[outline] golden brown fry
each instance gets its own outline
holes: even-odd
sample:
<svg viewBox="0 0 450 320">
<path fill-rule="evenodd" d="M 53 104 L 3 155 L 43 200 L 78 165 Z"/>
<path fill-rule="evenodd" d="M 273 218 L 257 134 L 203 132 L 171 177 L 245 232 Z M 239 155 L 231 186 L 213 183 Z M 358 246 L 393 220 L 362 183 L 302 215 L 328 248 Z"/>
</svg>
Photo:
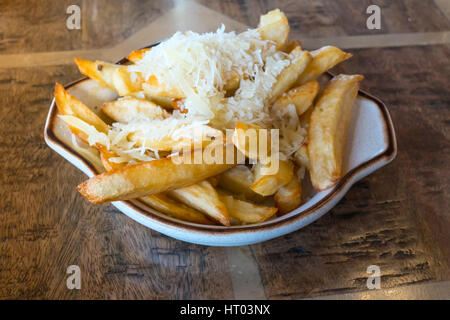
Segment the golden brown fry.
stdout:
<svg viewBox="0 0 450 320">
<path fill-rule="evenodd" d="M 113 89 L 121 96 L 129 96 L 137 93 L 141 91 L 141 88 L 143 79 L 139 78 L 138 73 L 135 73 L 136 76 L 134 80 L 132 80 L 132 76 L 127 70 L 127 66 L 121 66 L 115 70 L 112 74 L 112 79 Z"/>
<path fill-rule="evenodd" d="M 201 212 L 218 221 L 222 224 L 228 226 L 230 225 L 229 214 L 226 206 L 220 199 L 214 187 L 206 180 L 205 180 L 189 186 L 168 191 L 169 196 Z"/>
<path fill-rule="evenodd" d="M 295 40 L 288 42 L 284 48 L 283 47 L 283 51 L 287 53 L 291 53 L 296 47 L 300 47 L 298 48 L 302 49 L 302 45 L 300 41 L 298 40 Z"/>
<path fill-rule="evenodd" d="M 274 197 L 275 203 L 278 209 L 278 215 L 282 215 L 292 211 L 301 205 L 302 201 L 301 196 L 302 198 L 302 188 L 299 180 L 295 174 L 289 183 L 279 188 Z"/>
<path fill-rule="evenodd" d="M 142 197 L 139 199 L 154 209 L 173 217 L 183 220 L 197 223 L 210 225 L 214 224 L 201 213 L 196 210 L 174 200 L 161 193 Z M 125 163 L 115 163 L 109 160 L 112 157 L 118 157 L 115 153 L 109 150 L 105 146 L 99 145 L 95 145 L 100 152 L 102 162 L 106 170 L 109 171 L 116 170 L 125 166 Z"/>
<path fill-rule="evenodd" d="M 115 89 L 113 81 L 113 72 L 122 66 L 105 62 L 97 61 L 94 62 L 78 58 L 73 59 L 78 66 L 80 73 L 92 79 L 97 81 L 101 85 L 111 89 Z"/>
<path fill-rule="evenodd" d="M 299 86 L 294 88 L 282 94 L 275 102 L 272 107 L 273 110 L 282 110 L 292 104 L 296 107 L 297 115 L 300 116 L 305 112 L 311 107 L 316 96 L 319 90 L 319 83 L 316 81 L 311 81 Z"/>
<path fill-rule="evenodd" d="M 245 199 L 257 202 L 260 202 L 264 200 L 264 197 L 259 194 L 255 192 L 250 188 L 253 183 L 254 178 L 253 174 L 247 166 L 243 165 L 239 165 L 235 167 L 228 170 L 221 174 L 221 177 L 219 182 L 219 186 L 234 194 L 234 195 L 241 196 Z"/>
<path fill-rule="evenodd" d="M 213 187 L 217 187 L 221 179 L 222 174 L 220 174 L 209 178 L 208 180 Z"/>
<path fill-rule="evenodd" d="M 310 52 L 313 58 L 311 62 L 297 80 L 296 85 L 300 85 L 304 84 L 309 81 L 316 80 L 319 76 L 339 63 L 352 57 L 353 54 L 347 53 L 336 47 L 332 46 L 326 46 L 316 50 Z"/>
<path fill-rule="evenodd" d="M 195 139 L 200 137 L 195 137 L 196 131 L 188 129 L 182 133 L 182 129 L 180 127 L 180 136 L 178 137 L 166 136 L 162 138 L 150 138 L 144 135 L 141 131 L 137 131 L 128 135 L 128 140 L 135 142 L 137 146 L 141 146 L 145 144 L 145 146 L 155 150 L 164 151 L 189 150 L 195 147 Z M 202 142 L 201 143 L 202 147 L 206 146 L 214 139 L 218 139 L 223 136 L 223 132 L 203 124 L 200 128 Z"/>
<path fill-rule="evenodd" d="M 142 99 L 130 97 L 126 97 L 121 99 L 109 102 L 104 103 L 102 107 L 102 111 L 106 114 L 112 119 L 117 122 L 127 123 L 139 117 L 143 116 L 149 118 L 167 118 L 169 115 L 169 113 L 154 103 L 150 101 Z"/>
<path fill-rule="evenodd" d="M 117 157 L 117 155 L 113 152 L 107 149 L 107 147 L 100 144 L 96 144 L 95 147 L 99 150 L 102 163 L 106 171 L 110 171 L 119 169 L 125 166 L 124 165 L 123 163 L 116 163 L 109 160 L 113 157 Z"/>
<path fill-rule="evenodd" d="M 127 70 L 127 66 L 112 64 L 107 62 L 99 61 L 94 62 L 82 59 L 75 58 L 75 61 L 81 73 L 96 81 L 103 86 L 115 90 L 121 96 L 132 95 L 142 90 L 142 86 L 143 80 L 138 73 L 135 73 L 134 79 Z"/>
<path fill-rule="evenodd" d="M 260 159 L 265 159 L 270 156 L 271 148 L 271 143 L 270 136 L 267 129 L 261 127 L 257 125 L 249 124 L 239 121 L 237 121 L 235 129 L 232 137 L 232 141 L 238 150 L 242 152 L 247 157 L 255 160 Z"/>
<path fill-rule="evenodd" d="M 324 190 L 334 185 L 342 177 L 342 163 L 348 129 L 350 122 L 353 106 L 359 89 L 359 85 L 363 78 L 361 75 L 338 75 L 331 80 L 320 96 L 313 110 L 310 120 L 308 135 L 308 151 L 310 162 L 310 174 L 313 187 L 319 190 Z"/>
<path fill-rule="evenodd" d="M 180 89 L 167 87 L 165 83 L 160 83 L 157 78 L 153 75 L 147 80 L 142 83 L 142 89 L 145 94 L 150 96 L 163 97 L 177 99 L 184 99 L 185 97 L 184 93 Z"/>
<path fill-rule="evenodd" d="M 173 217 L 178 219 L 196 223 L 210 225 L 214 224 L 213 222 L 206 218 L 204 214 L 184 204 L 172 199 L 164 194 L 154 194 L 156 195 L 144 196 L 139 199 L 154 209 Z"/>
<path fill-rule="evenodd" d="M 213 163 L 209 164 L 203 162 L 199 164 L 195 164 L 193 160 L 193 154 L 191 154 L 191 163 L 186 163 L 186 155 L 181 155 L 127 166 L 120 169 L 104 173 L 96 176 L 84 182 L 77 187 L 78 191 L 90 201 L 97 204 L 111 201 L 132 199 L 147 195 L 160 193 L 165 191 L 179 188 L 196 183 L 207 178 L 222 173 L 236 164 L 227 164 L 224 160 L 222 164 Z M 225 145 L 223 154 L 226 154 Z"/>
<path fill-rule="evenodd" d="M 314 108 L 312 106 L 306 110 L 300 117 L 299 122 L 300 120 L 300 124 L 303 128 L 307 128 L 309 125 L 311 115 Z"/>
<path fill-rule="evenodd" d="M 269 40 L 274 41 L 278 50 L 280 50 L 284 48 L 288 40 L 290 28 L 289 25 L 288 20 L 283 12 L 277 9 L 271 11 L 264 15 L 260 16 L 260 21 L 257 29 L 261 36 L 262 40 Z"/>
<path fill-rule="evenodd" d="M 73 96 L 65 90 L 63 86 L 56 82 L 54 92 L 55 100 L 59 113 L 63 115 L 75 116 L 90 125 L 95 127 L 97 131 L 105 133 L 108 132 L 108 125 L 90 109 L 80 101 Z M 87 141 L 87 134 L 78 129 L 74 127 L 69 125 L 70 130 L 84 141 Z"/>
<path fill-rule="evenodd" d="M 298 166 L 303 167 L 309 170 L 310 166 L 310 163 L 308 153 L 308 146 L 307 144 L 303 144 L 294 154 L 294 160 Z"/>
<path fill-rule="evenodd" d="M 276 213 L 278 209 L 274 207 L 270 207 L 253 204 L 253 203 L 236 199 L 231 195 L 229 195 L 223 192 L 219 192 L 220 199 L 225 203 L 231 218 L 238 220 L 240 224 L 255 223 L 263 222 L 270 218 Z"/>
<path fill-rule="evenodd" d="M 144 57 L 145 53 L 151 50 L 151 48 L 143 48 L 145 49 L 140 49 L 132 51 L 126 58 L 130 61 L 134 63 L 141 60 Z"/>
<path fill-rule="evenodd" d="M 285 92 L 291 88 L 296 82 L 298 78 L 302 73 L 308 65 L 312 59 L 312 57 L 310 53 L 306 51 L 302 51 L 301 48 L 297 47 L 292 51 L 290 55 L 291 59 L 291 63 L 286 67 L 282 70 L 282 72 L 278 75 L 277 80 L 273 86 L 270 98 L 269 103 L 273 104 L 281 94 Z"/>
<path fill-rule="evenodd" d="M 253 191 L 263 196 L 269 196 L 275 194 L 279 188 L 288 183 L 289 183 L 294 175 L 294 167 L 292 162 L 288 160 L 285 161 L 279 160 L 279 166 L 278 170 L 275 174 L 263 175 L 264 164 L 258 162 L 254 169 L 254 181 L 251 187 Z"/>
</svg>

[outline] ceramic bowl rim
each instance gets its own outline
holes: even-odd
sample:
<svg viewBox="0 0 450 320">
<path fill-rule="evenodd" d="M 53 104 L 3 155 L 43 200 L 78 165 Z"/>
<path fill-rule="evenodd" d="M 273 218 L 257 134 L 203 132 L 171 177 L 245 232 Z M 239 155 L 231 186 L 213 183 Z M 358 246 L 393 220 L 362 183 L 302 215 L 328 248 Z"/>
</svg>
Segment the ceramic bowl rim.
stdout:
<svg viewBox="0 0 450 320">
<path fill-rule="evenodd" d="M 187 232 L 199 233 L 207 235 L 226 235 L 243 234 L 251 232 L 259 232 L 273 230 L 293 224 L 297 223 L 316 213 L 337 197 L 339 197 L 342 191 L 349 188 L 357 180 L 355 178 L 373 166 L 377 168 L 390 162 L 396 157 L 397 151 L 397 145 L 394 127 L 386 105 L 379 99 L 359 89 L 358 96 L 375 103 L 377 106 L 384 121 L 383 125 L 384 137 L 386 137 L 386 149 L 376 156 L 364 162 L 346 173 L 332 189 L 321 199 L 316 203 L 306 209 L 287 216 L 281 217 L 258 224 L 251 224 L 247 225 L 230 227 L 201 225 L 174 219 L 162 213 L 156 214 L 150 211 L 143 209 L 132 200 L 117 201 L 134 211 L 168 227 L 176 229 L 183 229 Z M 52 145 L 56 145 L 80 161 L 90 170 L 92 174 L 99 174 L 94 166 L 77 152 L 69 147 L 54 134 L 53 129 L 57 111 L 55 100 L 53 98 L 50 108 L 44 130 L 44 139 L 48 146 L 53 149 Z M 67 84 L 64 88 L 68 89 L 90 79 L 85 77 Z M 123 64 L 129 61 L 125 57 L 117 63 Z M 328 72 L 326 72 L 330 78 L 334 75 Z M 155 44 L 144 48 L 148 48 L 158 44 Z"/>
</svg>

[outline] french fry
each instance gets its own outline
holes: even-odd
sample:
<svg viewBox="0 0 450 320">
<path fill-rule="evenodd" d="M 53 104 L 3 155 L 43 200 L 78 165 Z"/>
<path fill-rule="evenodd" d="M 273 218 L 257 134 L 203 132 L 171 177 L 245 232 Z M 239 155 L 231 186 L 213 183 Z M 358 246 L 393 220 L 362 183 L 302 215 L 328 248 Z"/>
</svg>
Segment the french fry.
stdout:
<svg viewBox="0 0 450 320">
<path fill-rule="evenodd" d="M 140 198 L 140 200 L 154 209 L 173 217 L 178 219 L 196 223 L 210 225 L 214 224 L 213 222 L 206 218 L 204 214 L 190 207 L 171 198 L 164 194 L 154 194 L 156 195 L 145 196 Z"/>
<path fill-rule="evenodd" d="M 275 203 L 278 210 L 278 215 L 282 215 L 292 211 L 301 205 L 302 201 L 301 196 L 302 198 L 302 188 L 299 180 L 295 174 L 289 183 L 279 188 L 277 192 L 275 193 L 274 198 Z"/>
<path fill-rule="evenodd" d="M 145 96 L 146 98 L 167 110 L 172 110 L 173 108 L 174 101 L 178 100 L 168 97 L 162 97 L 153 95 L 145 94 Z"/>
<path fill-rule="evenodd" d="M 283 51 L 287 53 L 291 53 L 296 47 L 300 47 L 298 48 L 302 49 L 302 45 L 300 41 L 298 40 L 293 40 L 289 42 L 288 42 L 284 48 L 283 47 Z"/>
<path fill-rule="evenodd" d="M 127 70 L 127 66 L 121 66 L 115 70 L 112 74 L 112 79 L 113 89 L 121 96 L 128 96 L 136 94 L 142 90 L 141 88 L 143 79 L 140 78 L 136 72 L 135 74 L 134 81 L 131 75 Z"/>
<path fill-rule="evenodd" d="M 96 130 L 100 132 L 107 133 L 109 129 L 108 125 L 98 116 L 90 109 L 80 101 L 72 95 L 65 90 L 63 86 L 56 82 L 54 92 L 55 100 L 59 113 L 63 115 L 72 116 L 76 117 L 80 119 L 90 125 L 95 127 Z M 88 137 L 86 133 L 74 127 L 69 125 L 70 130 L 84 141 L 86 142 Z"/>
<path fill-rule="evenodd" d="M 253 174 L 249 168 L 244 165 L 239 165 L 230 169 L 221 174 L 219 185 L 222 188 L 234 194 L 239 196 L 243 196 L 244 199 L 249 200 L 256 202 L 262 202 L 265 198 L 259 194 L 255 192 L 250 188 L 253 183 L 254 178 Z"/>
<path fill-rule="evenodd" d="M 202 139 L 200 144 L 203 148 L 214 139 L 220 138 L 223 136 L 223 132 L 205 125 L 202 125 L 198 127 L 201 136 L 196 136 L 196 131 L 191 128 L 184 129 L 179 127 L 177 136 L 165 136 L 161 138 L 155 137 L 156 138 L 148 137 L 140 131 L 133 132 L 128 135 L 128 140 L 135 142 L 137 146 L 145 145 L 145 146 L 155 150 L 163 151 L 184 150 L 188 150 L 194 148 L 196 139 Z"/>
<path fill-rule="evenodd" d="M 208 164 L 204 162 L 197 164 L 193 161 L 190 163 L 185 163 L 186 155 L 179 155 L 147 162 L 142 162 L 98 175 L 80 184 L 77 188 L 79 192 L 91 202 L 97 204 L 111 201 L 131 199 L 153 194 L 157 194 L 162 192 L 187 186 L 198 182 L 221 173 L 236 165 L 230 164 L 222 160 L 222 164 L 214 163 Z M 226 155 L 226 150 L 222 153 Z M 189 156 L 193 157 L 193 153 Z"/>
<path fill-rule="evenodd" d="M 307 144 L 303 144 L 294 154 L 293 159 L 294 157 L 294 160 L 298 166 L 303 167 L 309 170 L 310 166 L 310 163 L 308 153 L 308 148 Z"/>
<path fill-rule="evenodd" d="M 304 71 L 299 77 L 295 85 L 301 85 L 313 80 L 315 80 L 322 74 L 328 70 L 335 66 L 341 62 L 346 60 L 353 56 L 351 55 L 353 54 L 347 53 L 336 47 L 332 46 L 326 46 L 316 50 L 310 52 L 313 58 Z"/>
<path fill-rule="evenodd" d="M 292 162 L 288 160 L 285 161 L 279 160 L 279 166 L 278 170 L 275 174 L 263 175 L 264 166 L 260 161 L 255 165 L 254 172 L 254 181 L 251 187 L 253 191 L 263 196 L 269 196 L 275 194 L 279 188 L 290 182 L 294 174 L 294 167 Z"/>
<path fill-rule="evenodd" d="M 312 58 L 311 54 L 307 51 L 302 51 L 301 48 L 297 47 L 290 53 L 291 61 L 290 65 L 284 68 L 278 76 L 276 81 L 272 88 L 271 96 L 268 103 L 273 104 L 280 95 L 290 89 L 296 82 L 298 78 L 307 67 L 310 62 L 311 62 Z"/>
<path fill-rule="evenodd" d="M 314 108 L 312 106 L 306 110 L 299 118 L 300 124 L 303 128 L 307 128 L 309 125 L 311 115 Z"/>
<path fill-rule="evenodd" d="M 99 61 L 94 62 L 78 58 L 74 59 L 81 73 L 98 82 L 102 86 L 115 90 L 120 96 L 125 96 L 132 95 L 142 90 L 142 84 L 143 80 L 136 72 L 133 80 L 131 75 L 127 70 L 127 66 L 112 64 L 107 62 Z"/>
<path fill-rule="evenodd" d="M 152 102 L 147 100 L 131 97 L 127 97 L 121 99 L 104 103 L 102 107 L 102 111 L 106 114 L 112 119 L 117 122 L 127 123 L 133 120 L 142 116 L 149 118 L 167 118 L 170 114 L 159 106 Z"/>
<path fill-rule="evenodd" d="M 254 160 L 260 159 L 265 159 L 270 156 L 271 148 L 271 143 L 270 136 L 267 129 L 261 127 L 256 125 L 250 124 L 245 123 L 240 121 L 237 121 L 235 129 L 233 133 L 232 140 L 237 149 L 243 153 L 246 157 Z"/>
<path fill-rule="evenodd" d="M 108 150 L 106 146 L 97 143 L 95 147 L 99 150 L 100 154 L 101 161 L 106 171 L 110 171 L 119 169 L 125 166 L 124 165 L 123 163 L 116 163 L 109 160 L 113 157 L 117 157 L 117 155 L 113 152 L 109 150 Z"/>
<path fill-rule="evenodd" d="M 278 9 L 275 9 L 260 17 L 260 21 L 257 29 L 260 34 L 262 39 L 266 40 L 270 40 L 275 42 L 276 46 L 279 50 L 284 48 L 288 40 L 290 28 L 288 23 L 288 19 L 286 18 L 285 14 Z"/>
<path fill-rule="evenodd" d="M 150 96 L 163 97 L 177 99 L 184 99 L 185 97 L 184 93 L 180 89 L 172 87 L 172 88 L 168 87 L 164 84 L 159 82 L 155 76 L 150 76 L 150 78 L 142 83 L 142 89 L 145 94 Z"/>
<path fill-rule="evenodd" d="M 209 178 L 208 180 L 210 184 L 214 187 L 217 187 L 221 179 L 222 174 L 220 174 Z"/>
<path fill-rule="evenodd" d="M 311 114 L 310 123 L 308 133 L 308 153 L 310 161 L 310 174 L 313 187 L 319 190 L 324 190 L 334 185 L 342 177 L 342 163 L 348 129 L 354 103 L 359 89 L 359 85 L 363 78 L 361 75 L 338 75 L 331 80 L 320 96 Z"/>
<path fill-rule="evenodd" d="M 236 199 L 231 195 L 229 195 L 223 192 L 219 192 L 220 198 L 226 206 L 230 215 L 230 218 L 234 218 L 240 222 L 240 224 L 256 223 L 263 222 L 272 217 L 276 213 L 278 209 L 274 207 L 270 207 L 253 204 L 253 203 L 237 199 Z"/>
<path fill-rule="evenodd" d="M 189 186 L 168 191 L 169 196 L 205 214 L 224 225 L 230 226 L 229 213 L 226 206 L 220 199 L 215 189 L 208 181 L 205 180 Z"/>
<path fill-rule="evenodd" d="M 84 75 L 92 79 L 97 81 L 101 85 L 111 89 L 115 89 L 113 81 L 113 73 L 118 69 L 122 67 L 122 66 L 100 61 L 95 61 L 95 62 L 82 59 L 78 58 L 73 59 L 77 65 L 80 72 Z"/>
<path fill-rule="evenodd" d="M 145 53 L 151 50 L 151 48 L 143 48 L 145 49 L 140 49 L 132 51 L 126 58 L 130 61 L 134 63 L 141 60 L 144 57 Z"/>
<path fill-rule="evenodd" d="M 173 217 L 183 220 L 196 223 L 212 225 L 213 223 L 209 220 L 201 213 L 196 210 L 174 200 L 162 193 L 142 197 L 138 199 L 140 200 L 154 209 Z M 109 160 L 110 158 L 118 156 L 113 152 L 107 149 L 105 146 L 97 145 L 97 147 L 100 152 L 102 162 L 106 170 L 109 171 L 116 170 L 125 166 L 123 163 L 115 163 Z"/>
<path fill-rule="evenodd" d="M 319 90 L 319 83 L 316 81 L 311 81 L 299 86 L 294 88 L 282 94 L 275 102 L 272 107 L 273 110 L 284 110 L 288 106 L 292 104 L 296 107 L 297 114 L 299 117 L 311 107 L 316 96 Z"/>
</svg>

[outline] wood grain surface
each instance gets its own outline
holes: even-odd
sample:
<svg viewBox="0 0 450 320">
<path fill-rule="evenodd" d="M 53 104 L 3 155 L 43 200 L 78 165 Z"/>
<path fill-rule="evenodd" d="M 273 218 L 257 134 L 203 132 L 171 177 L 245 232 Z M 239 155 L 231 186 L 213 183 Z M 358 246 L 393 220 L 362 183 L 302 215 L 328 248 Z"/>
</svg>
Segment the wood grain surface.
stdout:
<svg viewBox="0 0 450 320">
<path fill-rule="evenodd" d="M 74 65 L 37 67 L 0 69 L 0 191 L 0 299 L 232 299 L 240 295 L 234 282 L 238 271 L 236 261 L 230 262 L 230 249 L 194 245 L 175 240 L 139 225 L 109 205 L 92 206 L 77 193 L 75 186 L 87 177 L 46 146 L 43 137 L 43 129 L 55 82 L 67 83 L 80 77 Z M 331 212 L 306 228 L 282 237 L 245 248 L 255 267 L 262 295 L 269 299 L 296 299 L 366 290 L 367 266 L 376 265 L 381 267 L 383 289 L 414 284 L 450 280 L 450 214 L 449 210 L 450 168 L 450 63 L 450 44 L 439 45 L 352 50 L 353 58 L 334 69 L 334 73 L 360 73 L 366 75 L 362 87 L 382 99 L 390 110 L 397 133 L 399 152 L 395 161 L 356 184 Z M 100 48 L 122 41 L 177 4 L 169 1 L 41 1 L 31 1 L 26 7 L 17 1 L 0 1 L 0 54 L 10 54 Z M 308 1 L 211 1 L 201 0 L 201 4 L 248 25 L 257 25 L 260 14 L 277 7 L 285 11 L 291 23 L 293 37 L 321 37 L 450 31 L 450 20 L 433 1 L 334 1 L 330 0 Z M 66 9 L 71 3 L 82 6 L 82 30 L 69 31 L 65 27 Z M 382 31 L 367 30 L 365 8 L 374 2 L 382 7 Z M 82 273 L 82 290 L 68 290 L 66 268 L 70 265 L 79 265 Z"/>
</svg>

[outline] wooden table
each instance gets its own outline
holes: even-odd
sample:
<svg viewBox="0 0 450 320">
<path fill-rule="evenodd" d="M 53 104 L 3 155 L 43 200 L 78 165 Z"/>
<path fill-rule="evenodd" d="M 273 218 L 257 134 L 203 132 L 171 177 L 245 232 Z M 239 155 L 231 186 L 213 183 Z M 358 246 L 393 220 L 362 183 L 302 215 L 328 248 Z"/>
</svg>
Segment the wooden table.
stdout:
<svg viewBox="0 0 450 320">
<path fill-rule="evenodd" d="M 368 1 L 303 0 L 291 1 L 200 1 L 196 3 L 183 1 L 39 1 L 24 6 L 20 1 L 1 1 L 0 6 L 0 175 L 0 298 L 108 299 L 112 298 L 163 299 L 222 299 L 245 298 L 290 299 L 321 297 L 334 298 L 450 298 L 450 215 L 449 204 L 450 174 L 450 63 L 450 6 L 448 0 Z M 363 88 L 384 100 L 390 110 L 397 132 L 399 152 L 394 162 L 356 184 L 331 212 L 308 227 L 277 239 L 255 245 L 235 248 L 217 248 L 190 244 L 175 240 L 143 227 L 108 205 L 92 206 L 77 193 L 75 186 L 87 177 L 45 145 L 43 137 L 43 128 L 55 81 L 67 83 L 80 77 L 72 60 L 73 56 L 115 60 L 126 52 L 167 36 L 176 27 L 213 30 L 222 20 L 236 28 L 257 25 L 260 14 L 276 7 L 285 11 L 290 21 L 293 38 L 300 38 L 309 50 L 324 43 L 338 45 L 355 54 L 352 59 L 337 67 L 334 72 L 365 74 Z M 365 10 L 371 3 L 381 6 L 382 30 L 367 30 Z M 66 29 L 66 9 L 71 3 L 81 7 L 81 30 Z M 81 272 L 81 290 L 69 290 L 66 286 L 68 265 L 79 265 Z M 381 268 L 381 290 L 367 290 L 366 283 L 370 264 Z"/>
</svg>

